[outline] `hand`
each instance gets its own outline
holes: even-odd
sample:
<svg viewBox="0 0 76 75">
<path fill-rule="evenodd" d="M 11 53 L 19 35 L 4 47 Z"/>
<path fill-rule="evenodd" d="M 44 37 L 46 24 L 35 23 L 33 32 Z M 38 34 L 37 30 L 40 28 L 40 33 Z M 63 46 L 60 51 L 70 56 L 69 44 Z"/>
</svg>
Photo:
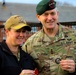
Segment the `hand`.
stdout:
<svg viewBox="0 0 76 75">
<path fill-rule="evenodd" d="M 61 60 L 60 62 L 60 66 L 63 70 L 70 71 L 68 72 L 73 73 L 75 70 L 75 64 L 74 60 L 73 60 L 67 59 L 69 60 Z"/>
<path fill-rule="evenodd" d="M 21 70 L 23 71 L 19 74 L 22 75 L 36 75 L 35 72 L 36 71 L 30 70 Z"/>
</svg>

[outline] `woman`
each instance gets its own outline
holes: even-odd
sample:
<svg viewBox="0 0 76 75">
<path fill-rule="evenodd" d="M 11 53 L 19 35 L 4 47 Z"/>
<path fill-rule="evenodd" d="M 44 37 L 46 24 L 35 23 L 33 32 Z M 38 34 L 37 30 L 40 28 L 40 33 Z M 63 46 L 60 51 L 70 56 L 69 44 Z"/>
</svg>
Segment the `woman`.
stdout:
<svg viewBox="0 0 76 75">
<path fill-rule="evenodd" d="M 0 44 L 0 74 L 3 75 L 20 75 L 18 74 L 22 75 L 26 75 L 27 74 L 32 75 L 36 75 L 34 69 L 35 69 L 35 65 L 33 60 L 31 56 L 30 55 L 26 53 L 22 50 L 20 45 L 24 42 L 25 38 L 26 31 L 31 31 L 31 30 L 30 26 L 28 26 L 21 16 L 17 15 L 13 15 L 15 16 L 12 16 L 6 21 L 5 26 L 5 30 L 6 38 L 5 42 L 4 39 Z"/>
</svg>

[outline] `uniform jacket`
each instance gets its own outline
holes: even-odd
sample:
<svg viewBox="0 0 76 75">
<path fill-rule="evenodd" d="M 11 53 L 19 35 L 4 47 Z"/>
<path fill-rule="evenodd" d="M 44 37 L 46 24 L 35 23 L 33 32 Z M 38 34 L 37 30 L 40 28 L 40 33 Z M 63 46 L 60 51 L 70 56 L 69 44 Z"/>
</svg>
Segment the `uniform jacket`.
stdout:
<svg viewBox="0 0 76 75">
<path fill-rule="evenodd" d="M 72 29 L 64 28 L 61 26 L 63 25 L 59 25 L 59 30 L 57 34 L 56 33 L 55 37 L 51 38 L 53 37 L 50 37 L 43 32 L 43 29 L 37 32 L 27 40 L 25 44 L 24 44 L 22 48 L 23 48 L 23 50 L 31 54 L 35 61 L 37 62 L 39 70 L 39 75 L 73 75 L 76 73 L 70 73 L 61 69 L 59 65 L 60 60 L 63 59 L 73 59 L 76 63 L 76 31 L 70 30 Z"/>
<path fill-rule="evenodd" d="M 21 47 L 19 47 L 20 51 L 20 61 L 17 60 L 16 56 L 13 55 L 9 49 L 6 43 L 4 42 L 6 41 L 4 41 L 0 43 L 0 75 L 19 75 L 23 69 L 29 69 L 33 70 L 34 68 L 34 63 L 32 59 L 29 55 L 30 54 L 25 53 L 22 49 L 21 51 Z"/>
</svg>

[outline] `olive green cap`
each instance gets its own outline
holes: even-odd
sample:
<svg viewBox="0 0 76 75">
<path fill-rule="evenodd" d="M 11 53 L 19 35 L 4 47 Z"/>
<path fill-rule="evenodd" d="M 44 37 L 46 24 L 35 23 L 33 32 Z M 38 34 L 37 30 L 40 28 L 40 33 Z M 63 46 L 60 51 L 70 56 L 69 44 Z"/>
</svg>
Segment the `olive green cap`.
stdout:
<svg viewBox="0 0 76 75">
<path fill-rule="evenodd" d="M 38 15 L 40 15 L 44 13 L 45 11 L 54 9 L 56 6 L 56 2 L 53 0 L 42 0 L 37 4 L 36 11 Z"/>
<path fill-rule="evenodd" d="M 29 25 L 28 26 L 26 22 L 21 16 L 17 15 L 14 15 L 12 16 L 8 19 L 7 20 L 5 23 L 5 27 L 3 28 L 7 29 L 11 29 L 10 28 L 17 30 L 18 30 L 24 27 L 25 29 L 26 30 L 31 31 L 31 27 Z"/>
</svg>

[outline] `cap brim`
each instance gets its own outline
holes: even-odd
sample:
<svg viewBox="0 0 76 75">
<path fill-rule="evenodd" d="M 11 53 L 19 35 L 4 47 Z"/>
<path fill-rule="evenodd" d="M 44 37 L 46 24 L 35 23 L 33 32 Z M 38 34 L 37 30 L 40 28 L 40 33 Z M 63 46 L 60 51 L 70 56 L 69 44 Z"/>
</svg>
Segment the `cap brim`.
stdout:
<svg viewBox="0 0 76 75">
<path fill-rule="evenodd" d="M 24 27 L 25 29 L 26 30 L 31 31 L 31 27 L 29 25 L 25 24 L 19 24 L 17 25 L 12 27 L 12 29 L 17 30 L 18 30 Z"/>
</svg>

